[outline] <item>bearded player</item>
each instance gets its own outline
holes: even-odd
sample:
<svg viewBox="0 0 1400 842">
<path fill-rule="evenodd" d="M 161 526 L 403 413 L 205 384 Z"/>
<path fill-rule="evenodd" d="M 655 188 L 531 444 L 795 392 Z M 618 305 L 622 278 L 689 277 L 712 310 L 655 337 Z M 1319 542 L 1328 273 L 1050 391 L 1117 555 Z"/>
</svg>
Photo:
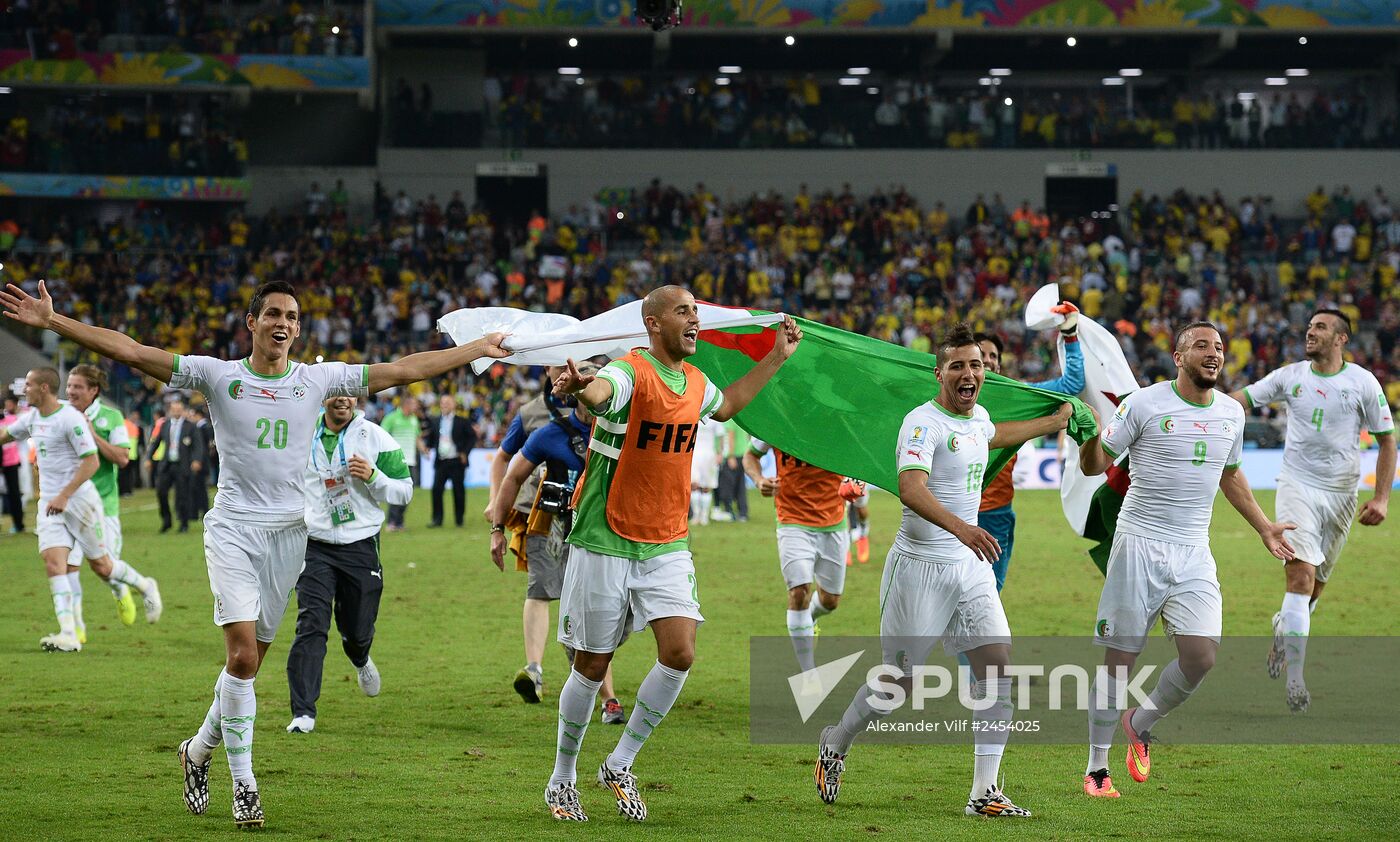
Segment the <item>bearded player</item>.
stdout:
<svg viewBox="0 0 1400 842">
<path fill-rule="evenodd" d="M 1239 405 L 1213 389 L 1224 363 L 1224 343 L 1218 328 L 1206 321 L 1183 326 L 1174 339 L 1177 379 L 1148 386 L 1126 397 L 1100 434 L 1080 445 L 1080 468 L 1087 477 L 1102 473 L 1124 453 L 1129 453 L 1130 484 L 1118 518 L 1095 625 L 1095 643 L 1105 648 L 1105 672 L 1099 673 L 1089 711 L 1089 759 L 1083 778 L 1084 792 L 1093 797 L 1119 798 L 1109 773 L 1108 758 L 1116 725 L 1120 724 L 1127 739 L 1127 767 L 1133 780 L 1144 783 L 1150 775 L 1150 728 L 1191 696 L 1214 664 L 1222 627 L 1222 597 L 1208 535 L 1217 488 L 1258 534 L 1271 555 L 1288 562 L 1295 554 L 1284 534 L 1294 524 L 1270 522 L 1258 505 L 1240 467 L 1245 415 Z M 1116 716 L 1120 680 L 1130 673 L 1159 616 L 1179 655 L 1163 669 L 1145 707 L 1128 709 Z"/>
<path fill-rule="evenodd" d="M 596 416 L 584 474 L 574 495 L 576 510 L 559 612 L 559 642 L 575 650 L 571 674 L 560 693 L 555 766 L 545 791 L 545 802 L 555 820 L 587 821 L 576 787 L 576 764 L 599 687 L 614 653 L 628 635 L 650 625 L 657 644 L 657 661 L 637 690 L 635 706 L 617 746 L 598 769 L 597 781 L 613 793 L 620 815 L 637 822 L 648 815 L 631 768 L 639 751 L 676 702 L 693 661 L 697 626 L 703 621 L 688 537 L 692 445 L 702 418 L 726 420 L 745 408 L 796 349 L 802 332 L 790 318 L 772 332 L 774 346 L 752 370 L 721 391 L 707 376 L 684 360 L 695 353 L 701 320 L 693 294 L 679 286 L 663 286 L 649 293 L 641 308 L 651 347 L 632 351 L 590 376 L 580 374 L 572 360 L 556 384 L 555 393 L 573 395 Z"/>
<path fill-rule="evenodd" d="M 200 390 L 206 396 L 223 460 L 215 503 L 204 519 L 204 549 L 214 604 L 214 622 L 222 628 L 227 663 L 215 683 L 215 698 L 197 734 L 180 745 L 186 807 L 193 813 L 204 813 L 208 803 L 208 768 L 213 749 L 224 743 L 233 781 L 233 817 L 237 827 L 260 827 L 265 820 L 251 758 L 257 706 L 253 683 L 276 632 L 304 563 L 307 540 L 302 483 L 323 401 L 332 396 L 357 397 L 443 374 L 482 356 L 507 357 L 498 333 L 459 347 L 410 355 L 394 362 L 355 366 L 333 361 L 310 366 L 291 361 L 288 354 L 301 329 L 301 315 L 292 285 L 278 280 L 257 288 L 244 321 L 252 336 L 252 355 L 240 361 L 177 354 L 138 343 L 126 335 L 55 314 L 52 299 L 41 282 L 37 299 L 13 284 L 0 294 L 6 316 L 33 327 L 50 330 L 98 354 L 131 367 L 176 388 Z"/>
<path fill-rule="evenodd" d="M 1361 507 L 1359 521 L 1364 526 L 1378 526 L 1386 517 L 1396 464 L 1396 444 L 1391 413 L 1379 381 L 1370 371 L 1342 359 L 1351 331 L 1350 319 L 1339 310 L 1318 310 L 1309 321 L 1305 342 L 1307 360 L 1280 367 L 1259 381 L 1230 395 L 1248 409 L 1277 402 L 1287 405 L 1288 417 L 1282 468 L 1279 474 L 1275 508 L 1277 518 L 1299 524 L 1291 538 L 1297 557 L 1284 563 L 1286 586 L 1281 608 L 1273 617 L 1273 642 L 1266 662 L 1270 677 L 1277 678 L 1287 667 L 1286 702 L 1293 712 L 1306 712 L 1310 699 L 1303 675 L 1310 616 L 1346 542 L 1358 502 L 1356 491 L 1360 480 L 1360 432 L 1365 427 L 1380 443 L 1373 497 Z"/>
</svg>

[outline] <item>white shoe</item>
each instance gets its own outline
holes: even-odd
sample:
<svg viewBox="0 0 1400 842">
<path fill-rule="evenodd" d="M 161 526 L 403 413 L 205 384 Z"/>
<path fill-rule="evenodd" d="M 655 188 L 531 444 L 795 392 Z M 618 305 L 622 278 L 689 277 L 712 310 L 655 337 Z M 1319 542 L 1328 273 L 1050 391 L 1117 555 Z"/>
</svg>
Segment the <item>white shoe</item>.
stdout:
<svg viewBox="0 0 1400 842">
<path fill-rule="evenodd" d="M 1286 689 L 1286 699 L 1290 710 L 1295 713 L 1306 713 L 1310 703 L 1310 695 L 1304 682 L 1300 680 L 1287 682 Z"/>
<path fill-rule="evenodd" d="M 365 665 L 357 668 L 357 679 L 359 686 L 367 696 L 374 697 L 379 694 L 381 687 L 381 679 L 380 674 L 372 659 L 367 659 Z"/>
<path fill-rule="evenodd" d="M 309 733 L 313 731 L 315 726 L 315 721 L 314 717 L 306 716 L 296 716 L 286 728 L 288 733 Z"/>
<path fill-rule="evenodd" d="M 58 633 L 42 637 L 40 642 L 43 650 L 50 652 L 74 652 L 81 651 L 82 645 L 75 634 L 68 634 Z"/>
<path fill-rule="evenodd" d="M 163 611 L 163 604 L 157 583 L 154 578 L 147 577 L 148 586 L 142 595 L 145 608 L 145 618 L 147 623 L 154 624 L 160 619 Z"/>
</svg>

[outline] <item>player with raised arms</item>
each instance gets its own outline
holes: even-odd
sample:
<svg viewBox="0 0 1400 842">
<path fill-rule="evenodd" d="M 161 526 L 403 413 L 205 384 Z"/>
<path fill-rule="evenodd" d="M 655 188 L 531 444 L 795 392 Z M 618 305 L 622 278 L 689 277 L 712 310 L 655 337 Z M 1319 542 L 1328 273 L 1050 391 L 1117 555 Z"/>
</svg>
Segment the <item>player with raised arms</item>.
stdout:
<svg viewBox="0 0 1400 842">
<path fill-rule="evenodd" d="M 1266 662 L 1270 677 L 1277 678 L 1287 666 L 1286 701 L 1291 710 L 1305 713 L 1310 701 L 1303 674 L 1311 614 L 1347 540 L 1358 506 L 1357 489 L 1360 478 L 1359 436 L 1363 427 L 1380 441 L 1373 497 L 1361 507 L 1359 521 L 1364 526 L 1378 525 L 1385 520 L 1396 466 L 1394 424 L 1382 386 L 1370 371 L 1342 359 L 1352 330 L 1349 318 L 1339 310 L 1323 309 L 1311 316 L 1305 339 L 1306 360 L 1283 366 L 1256 382 L 1230 395 L 1247 408 L 1282 402 L 1289 408 L 1285 444 L 1275 504 L 1277 519 L 1299 524 L 1291 538 L 1297 557 L 1284 563 L 1286 582 L 1281 610 L 1273 617 L 1273 643 Z"/>
<path fill-rule="evenodd" d="M 105 543 L 102 500 L 91 479 L 99 469 L 99 452 L 87 417 L 81 411 L 58 400 L 59 374 L 54 368 L 41 368 L 28 371 L 23 391 L 30 409 L 11 425 L 0 430 L 0 442 L 34 440 L 39 474 L 39 494 L 36 530 L 40 554 L 48 577 L 60 632 L 40 638 L 41 648 L 51 652 L 77 652 L 83 647 L 74 620 L 70 579 L 77 575 L 68 568 L 71 552 L 76 548 L 97 575 L 109 584 L 121 605 L 121 587 L 128 586 L 144 596 L 147 622 L 155 623 L 162 613 L 162 602 L 155 580 L 144 576 L 123 562 L 111 560 Z"/>
<path fill-rule="evenodd" d="M 214 622 L 223 629 L 227 663 L 215 684 L 215 698 L 196 736 L 180 744 L 186 806 L 193 813 L 204 813 L 208 802 L 208 767 L 213 749 L 224 742 L 233 780 L 233 816 L 237 827 L 261 826 L 265 819 L 251 762 L 256 706 L 253 682 L 277 630 L 304 562 L 307 539 L 302 481 L 323 401 L 332 396 L 358 397 L 440 375 L 483 356 L 504 357 L 500 333 L 457 347 L 412 354 L 393 362 L 354 366 L 334 361 L 310 366 L 291 361 L 288 354 L 301 329 L 301 316 L 292 285 L 274 280 L 256 289 L 245 318 L 253 344 L 251 356 L 235 362 L 204 356 L 184 356 L 144 345 L 123 334 L 58 315 L 42 281 L 37 299 L 11 283 L 0 297 L 6 316 L 29 326 L 52 331 L 92 351 L 175 387 L 202 391 L 208 402 L 222 459 L 217 497 L 205 519 L 204 549 L 214 603 Z"/>
<path fill-rule="evenodd" d="M 571 674 L 560 692 L 555 767 L 545 790 L 545 802 L 555 820 L 587 821 L 576 787 L 576 764 L 599 687 L 614 653 L 628 635 L 651 625 L 657 646 L 657 661 L 636 692 L 636 704 L 616 748 L 598 769 L 598 781 L 613 793 L 620 815 L 637 822 L 648 815 L 631 769 L 637 753 L 677 700 L 693 661 L 697 627 L 703 620 L 688 535 L 692 447 L 702 418 L 726 420 L 744 409 L 796 349 L 802 331 L 787 317 L 773 334 L 773 347 L 753 369 L 721 391 L 706 375 L 684 360 L 696 352 L 701 317 L 692 293 L 670 284 L 651 291 L 643 302 L 642 313 L 650 344 L 609 363 L 594 376 L 581 375 L 571 359 L 554 392 L 573 395 L 596 416 L 584 472 L 575 492 L 576 511 L 559 610 L 558 641 L 575 650 Z M 492 531 L 504 531 L 504 523 L 494 523 Z"/>
<path fill-rule="evenodd" d="M 950 329 L 937 347 L 937 396 L 907 413 L 895 443 L 903 519 L 885 564 L 880 597 L 880 636 L 884 663 L 902 669 L 905 694 L 911 690 L 913 673 L 941 638 L 948 653 L 966 655 L 983 699 L 974 713 L 974 774 L 964 813 L 994 818 L 1029 817 L 1031 812 L 1012 803 L 998 786 L 998 771 L 1013 718 L 1010 680 L 1005 671 L 1010 662 L 1010 629 L 998 593 L 992 566 L 1001 552 L 995 539 L 976 524 L 990 449 L 1014 448 L 1026 441 L 1065 429 L 1074 407 L 1063 403 L 1055 414 L 1032 420 L 995 424 L 977 402 L 984 380 L 983 355 L 970 327 L 963 322 Z M 893 711 L 873 700 L 876 690 L 864 683 L 838 723 L 822 730 L 814 778 L 822 801 L 833 804 L 839 795 L 847 755 L 855 738 L 875 720 Z"/>
<path fill-rule="evenodd" d="M 1210 322 L 1193 322 L 1178 330 L 1173 344 L 1178 377 L 1139 390 L 1125 398 L 1103 430 L 1080 446 L 1080 466 L 1086 477 L 1100 474 L 1125 453 L 1129 454 L 1130 485 L 1118 518 L 1097 615 L 1094 641 L 1105 648 L 1104 670 L 1096 680 L 1089 711 L 1089 759 L 1083 778 L 1084 791 L 1092 797 L 1119 798 L 1107 765 L 1115 728 L 1120 722 L 1127 740 L 1127 767 L 1133 780 L 1144 783 L 1150 775 L 1150 728 L 1190 697 L 1214 664 L 1222 628 L 1222 596 L 1208 537 L 1217 488 L 1258 534 L 1265 547 L 1277 558 L 1291 561 L 1295 552 L 1283 534 L 1294 524 L 1271 522 L 1261 510 L 1240 467 L 1245 417 L 1241 406 L 1213 388 L 1224 365 L 1224 342 L 1220 331 Z M 1130 673 L 1159 615 L 1179 655 L 1163 669 L 1149 697 L 1150 706 L 1128 708 L 1118 717 L 1119 677 Z"/>
</svg>

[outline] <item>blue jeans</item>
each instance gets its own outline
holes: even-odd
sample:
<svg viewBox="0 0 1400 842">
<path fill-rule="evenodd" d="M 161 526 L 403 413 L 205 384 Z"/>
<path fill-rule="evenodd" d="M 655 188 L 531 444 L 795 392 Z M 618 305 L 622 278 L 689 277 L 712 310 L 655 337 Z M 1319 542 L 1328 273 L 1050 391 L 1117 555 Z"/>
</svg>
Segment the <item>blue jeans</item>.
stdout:
<svg viewBox="0 0 1400 842">
<path fill-rule="evenodd" d="M 979 513 L 978 526 L 987 532 L 997 541 L 1001 548 L 1001 554 L 993 564 L 993 568 L 998 592 L 1002 590 L 1007 576 L 1014 540 L 1016 516 L 1009 503 L 1008 505 Z"/>
</svg>

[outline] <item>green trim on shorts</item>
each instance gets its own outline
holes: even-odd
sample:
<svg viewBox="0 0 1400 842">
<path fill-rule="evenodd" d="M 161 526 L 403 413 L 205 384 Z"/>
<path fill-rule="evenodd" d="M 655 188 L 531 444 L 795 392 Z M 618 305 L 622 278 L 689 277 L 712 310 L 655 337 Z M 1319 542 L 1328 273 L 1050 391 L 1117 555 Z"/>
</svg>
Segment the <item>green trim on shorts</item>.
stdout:
<svg viewBox="0 0 1400 842">
<path fill-rule="evenodd" d="M 890 587 L 881 600 L 879 615 L 882 624 L 885 609 L 890 593 L 894 586 L 894 576 L 897 572 L 898 564 L 903 560 L 902 556 L 894 559 L 894 566 L 891 570 L 890 577 Z"/>
</svg>

